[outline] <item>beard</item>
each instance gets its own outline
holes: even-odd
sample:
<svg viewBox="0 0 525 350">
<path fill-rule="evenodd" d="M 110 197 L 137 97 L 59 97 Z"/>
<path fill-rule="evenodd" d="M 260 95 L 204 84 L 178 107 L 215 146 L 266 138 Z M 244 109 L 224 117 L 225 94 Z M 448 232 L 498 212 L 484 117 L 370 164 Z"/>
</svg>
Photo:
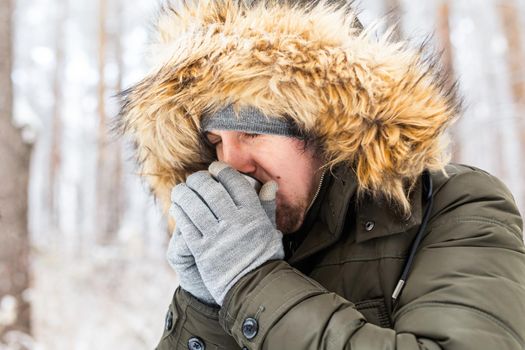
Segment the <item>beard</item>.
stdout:
<svg viewBox="0 0 525 350">
<path fill-rule="evenodd" d="M 306 207 L 303 203 L 295 204 L 285 203 L 281 202 L 277 207 L 276 214 L 276 223 L 277 227 L 283 234 L 292 233 L 298 230 L 301 226 L 304 220 Z"/>
</svg>

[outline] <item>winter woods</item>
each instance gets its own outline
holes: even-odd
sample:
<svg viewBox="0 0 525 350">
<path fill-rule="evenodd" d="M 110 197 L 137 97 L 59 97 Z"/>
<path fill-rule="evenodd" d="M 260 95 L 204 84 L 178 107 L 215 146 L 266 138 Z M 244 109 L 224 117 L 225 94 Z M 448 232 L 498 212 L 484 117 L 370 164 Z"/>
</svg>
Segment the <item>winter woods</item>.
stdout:
<svg viewBox="0 0 525 350">
<path fill-rule="evenodd" d="M 126 3 L 121 0 L 101 0 L 90 2 L 76 2 L 69 0 L 0 0 L 0 275 L 0 348 L 71 349 L 152 348 L 160 337 L 165 309 L 178 280 L 164 260 L 168 233 L 164 222 L 144 183 L 140 183 L 126 140 L 116 139 L 109 129 L 118 110 L 117 93 L 135 82 L 150 67 L 144 54 L 158 6 L 157 2 Z M 465 101 L 465 113 L 451 130 L 453 160 L 478 166 L 500 177 L 512 191 L 521 210 L 525 211 L 525 55 L 525 0 L 450 1 L 361 0 L 358 4 L 361 22 L 368 26 L 383 17 L 378 32 L 394 24 L 392 39 L 411 39 L 415 45 L 427 39 L 436 51 L 442 51 L 443 70 L 458 79 Z"/>
</svg>

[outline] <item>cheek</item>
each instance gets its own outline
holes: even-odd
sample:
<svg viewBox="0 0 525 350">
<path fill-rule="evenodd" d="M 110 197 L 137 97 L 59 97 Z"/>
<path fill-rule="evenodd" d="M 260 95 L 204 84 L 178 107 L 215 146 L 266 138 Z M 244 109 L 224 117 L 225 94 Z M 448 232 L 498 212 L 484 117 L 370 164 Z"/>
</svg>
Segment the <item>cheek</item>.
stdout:
<svg viewBox="0 0 525 350">
<path fill-rule="evenodd" d="M 296 174 L 290 174 L 290 177 L 281 176 L 281 179 L 277 180 L 279 187 L 277 195 L 277 204 L 284 202 L 291 204 L 297 204 L 306 200 L 308 196 L 307 183 L 303 182 L 306 180 L 296 177 Z"/>
<path fill-rule="evenodd" d="M 276 203 L 277 207 L 281 207 L 283 203 L 288 203 L 293 202 L 293 197 L 291 197 L 289 192 L 290 190 L 289 186 L 284 182 L 282 178 L 280 179 L 274 179 L 278 184 L 278 190 L 276 196 Z"/>
<path fill-rule="evenodd" d="M 284 196 L 303 197 L 308 195 L 309 190 L 313 182 L 315 175 L 315 170 L 310 168 L 310 163 L 294 164 L 290 162 L 287 162 L 285 170 L 279 172 L 279 174 L 276 178 L 279 185 L 282 186 Z"/>
<path fill-rule="evenodd" d="M 258 177 L 261 181 L 265 182 L 271 179 L 277 182 L 279 186 L 277 197 L 277 203 L 300 204 L 309 200 L 311 193 L 316 171 L 318 165 L 311 152 L 305 152 L 300 141 L 286 139 L 282 143 L 266 144 L 257 151 L 254 156 L 260 172 Z"/>
</svg>

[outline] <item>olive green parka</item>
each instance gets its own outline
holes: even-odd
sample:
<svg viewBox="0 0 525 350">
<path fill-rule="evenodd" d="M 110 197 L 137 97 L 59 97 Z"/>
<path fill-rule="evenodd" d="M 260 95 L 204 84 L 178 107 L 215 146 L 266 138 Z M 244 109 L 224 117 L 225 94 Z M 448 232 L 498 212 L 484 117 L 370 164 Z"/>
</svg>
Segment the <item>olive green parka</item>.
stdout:
<svg viewBox="0 0 525 350">
<path fill-rule="evenodd" d="M 516 350 L 525 348 L 525 250 L 523 242 L 521 217 L 508 190 L 498 179 L 479 169 L 462 165 L 448 165 L 446 169 L 448 177 L 439 172 L 431 174 L 433 182 L 433 203 L 425 236 L 418 249 L 406 283 L 397 303 L 393 304 L 392 295 L 400 277 L 413 241 L 421 224 L 424 208 L 428 205 L 421 182 L 417 183 L 412 197 L 413 213 L 409 220 L 404 220 L 383 203 L 365 198 L 357 202 L 355 180 L 351 172 L 339 171 L 330 176 L 309 218 L 316 216 L 304 233 L 306 237 L 286 261 L 271 261 L 242 278 L 229 292 L 221 309 L 203 304 L 181 289 L 176 291 L 168 312 L 166 327 L 157 349 L 199 349 L 199 343 L 206 349 L 338 349 L 372 350 L 377 349 Z M 256 335 L 248 340 L 243 324 L 250 318 L 256 319 Z"/>
<path fill-rule="evenodd" d="M 165 6 L 158 19 L 156 37 L 150 49 L 153 66 L 147 77 L 122 93 L 123 103 L 119 121 L 120 130 L 134 141 L 140 171 L 167 214 L 171 189 L 190 174 L 206 168 L 215 158 L 214 150 L 204 143 L 200 128 L 202 118 L 228 105 L 257 107 L 270 118 L 287 118 L 315 145 L 326 162 L 326 174 L 319 193 L 299 233 L 285 237 L 286 260 L 268 262 L 242 278 L 229 292 L 221 309 L 206 305 L 180 289 L 175 292 L 158 349 L 369 349 L 477 349 L 498 350 L 525 349 L 525 256 L 521 218 L 511 194 L 499 180 L 477 168 L 449 164 L 443 134 L 458 115 L 460 103 L 453 84 L 446 82 L 437 64 L 409 44 L 375 36 L 373 29 L 360 27 L 351 8 L 318 1 L 305 5 L 269 0 L 248 5 L 239 0 L 194 0 L 175 7 Z M 405 287 L 396 290 L 401 278 Z"/>
</svg>

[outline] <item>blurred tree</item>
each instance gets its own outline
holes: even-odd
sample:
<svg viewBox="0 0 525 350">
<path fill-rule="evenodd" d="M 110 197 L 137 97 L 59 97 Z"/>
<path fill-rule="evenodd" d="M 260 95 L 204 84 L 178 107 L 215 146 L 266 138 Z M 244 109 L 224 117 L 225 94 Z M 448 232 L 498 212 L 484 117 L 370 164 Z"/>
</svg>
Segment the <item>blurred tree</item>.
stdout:
<svg viewBox="0 0 525 350">
<path fill-rule="evenodd" d="M 108 174 L 107 173 L 107 159 L 108 145 L 106 127 L 107 123 L 106 102 L 105 100 L 106 90 L 107 29 L 106 25 L 108 5 L 106 0 L 98 0 L 99 9 L 98 26 L 98 84 L 97 91 L 99 127 L 98 128 L 97 162 L 96 195 L 96 211 L 98 226 L 98 240 L 102 243 L 109 243 L 109 236 L 107 230 L 108 217 L 107 206 L 107 201 L 109 198 L 107 191 Z"/>
<path fill-rule="evenodd" d="M 57 180 L 61 165 L 61 149 L 63 129 L 62 117 L 63 97 L 63 87 L 65 60 L 64 61 L 65 52 L 63 34 L 65 30 L 65 24 L 68 14 L 67 1 L 61 2 L 57 9 L 57 17 L 55 23 L 55 30 L 54 34 L 56 63 L 54 68 L 53 81 L 53 91 L 54 99 L 52 121 L 50 160 L 49 172 L 48 201 L 51 227 L 59 228 L 59 215 L 58 190 L 61 186 L 58 186 Z"/>
<path fill-rule="evenodd" d="M 450 89 L 456 80 L 456 75 L 454 69 L 454 55 L 453 46 L 451 41 L 450 24 L 450 5 L 449 0 L 443 0 L 439 3 L 438 7 L 436 27 L 436 38 L 440 49 L 442 53 L 441 59 L 443 65 L 444 73 L 447 77 L 445 89 Z M 454 146 L 452 149 L 452 161 L 458 161 L 461 153 L 461 140 L 456 125 L 453 125 L 449 131 L 454 142 Z"/>
<path fill-rule="evenodd" d="M 13 89 L 11 77 L 12 65 L 12 0 L 0 0 L 0 165 L 0 231 L 1 235 L 0 258 L 0 340 L 9 331 L 14 330 L 29 333 L 31 329 L 30 316 L 30 306 L 26 298 L 29 285 L 29 243 L 27 218 L 28 204 L 28 187 L 31 146 L 23 140 L 21 132 L 13 123 Z"/>
<path fill-rule="evenodd" d="M 519 131 L 518 133 L 521 144 L 522 153 L 520 158 L 523 160 L 525 149 L 525 55 L 525 51 L 522 44 L 523 42 L 522 38 L 523 26 L 520 22 L 518 3 L 513 0 L 506 0 L 498 3 L 498 8 L 501 21 L 508 48 L 507 53 L 507 67 L 509 74 L 513 101 L 514 101 L 516 113 L 518 116 L 516 125 Z M 525 173 L 525 162 L 521 161 L 521 173 Z M 525 192 L 521 197 L 522 203 L 525 203 Z"/>
<path fill-rule="evenodd" d="M 117 232 L 121 224 L 124 206 L 123 201 L 123 170 L 122 145 L 120 139 L 113 143 L 112 154 L 112 174 L 111 178 L 112 182 L 110 186 L 111 199 L 109 213 L 110 213 L 108 231 L 111 232 Z M 114 0 L 113 16 L 115 19 L 116 24 L 112 34 L 112 42 L 114 46 L 114 51 L 117 73 L 114 91 L 118 92 L 122 91 L 123 87 L 124 64 L 123 53 L 122 36 L 124 32 L 123 23 L 123 11 L 122 0 Z"/>
<path fill-rule="evenodd" d="M 99 0 L 99 8 L 98 57 L 98 69 L 99 73 L 98 88 L 98 114 L 99 118 L 98 139 L 97 182 L 97 202 L 98 242 L 104 244 L 111 244 L 121 224 L 122 208 L 122 167 L 121 140 L 111 138 L 109 129 L 111 124 L 108 115 L 108 90 L 113 91 L 112 95 L 122 90 L 123 62 L 121 40 L 122 32 L 122 7 L 119 0 Z M 110 74 L 109 67 L 116 70 L 116 74 Z"/>
</svg>

